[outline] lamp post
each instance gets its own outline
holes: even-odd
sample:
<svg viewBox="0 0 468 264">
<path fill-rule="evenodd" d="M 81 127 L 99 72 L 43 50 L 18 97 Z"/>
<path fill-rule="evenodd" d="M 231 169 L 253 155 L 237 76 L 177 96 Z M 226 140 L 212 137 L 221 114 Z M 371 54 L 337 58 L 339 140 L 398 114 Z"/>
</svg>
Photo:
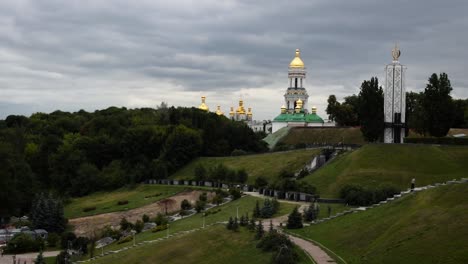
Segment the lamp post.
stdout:
<svg viewBox="0 0 468 264">
<path fill-rule="evenodd" d="M 135 241 L 136 243 L 135 239 L 136 240 L 135 236 L 136 232 L 135 230 L 131 230 L 131 232 L 133 235 L 133 245 L 134 247 L 136 245 Z"/>
<path fill-rule="evenodd" d="M 166 238 L 169 238 L 169 224 L 167 224 L 167 228 L 166 231 L 167 229 L 166 234 Z"/>
<path fill-rule="evenodd" d="M 205 228 L 205 219 L 206 213 L 203 213 L 203 228 Z"/>
</svg>

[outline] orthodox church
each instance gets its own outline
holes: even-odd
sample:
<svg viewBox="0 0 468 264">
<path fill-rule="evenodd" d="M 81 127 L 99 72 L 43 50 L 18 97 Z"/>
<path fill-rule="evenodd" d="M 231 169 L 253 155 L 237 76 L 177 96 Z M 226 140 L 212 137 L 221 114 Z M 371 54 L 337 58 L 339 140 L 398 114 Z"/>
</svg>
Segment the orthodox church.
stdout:
<svg viewBox="0 0 468 264">
<path fill-rule="evenodd" d="M 304 87 L 304 80 L 306 77 L 306 68 L 300 56 L 300 50 L 296 48 L 296 53 L 294 59 L 290 62 L 288 73 L 289 85 L 284 96 L 285 103 L 281 108 L 281 113 L 272 120 L 272 133 L 284 127 L 320 127 L 325 125 L 324 119 L 317 115 L 317 109 L 315 106 L 311 108 L 311 112 L 309 113 L 307 105 L 309 96 L 306 89 Z"/>
</svg>

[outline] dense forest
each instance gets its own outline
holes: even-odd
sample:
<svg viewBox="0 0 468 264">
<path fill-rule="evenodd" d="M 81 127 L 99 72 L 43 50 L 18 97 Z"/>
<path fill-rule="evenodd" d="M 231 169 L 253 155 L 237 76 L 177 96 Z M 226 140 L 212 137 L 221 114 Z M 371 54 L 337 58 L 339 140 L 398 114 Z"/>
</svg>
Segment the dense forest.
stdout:
<svg viewBox="0 0 468 264">
<path fill-rule="evenodd" d="M 234 150 L 255 153 L 268 150 L 265 144 L 245 123 L 232 121 L 223 116 L 205 112 L 195 108 L 169 108 L 163 104 L 157 109 L 146 108 L 138 109 L 131 109 L 113 107 L 91 113 L 82 110 L 74 113 L 58 111 L 49 114 L 35 113 L 29 117 L 12 115 L 0 121 L 0 217 L 22 214 L 28 212 L 35 194 L 42 191 L 51 191 L 62 196 L 81 196 L 95 191 L 112 189 L 127 185 L 141 182 L 151 178 L 164 178 L 198 156 L 221 156 L 230 155 Z"/>
</svg>

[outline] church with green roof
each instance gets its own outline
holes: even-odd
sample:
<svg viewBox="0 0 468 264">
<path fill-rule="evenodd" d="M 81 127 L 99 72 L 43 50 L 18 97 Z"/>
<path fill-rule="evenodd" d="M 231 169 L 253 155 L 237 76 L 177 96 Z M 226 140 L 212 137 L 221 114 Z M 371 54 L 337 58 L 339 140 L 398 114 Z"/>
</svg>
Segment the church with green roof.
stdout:
<svg viewBox="0 0 468 264">
<path fill-rule="evenodd" d="M 281 108 L 281 113 L 272 120 L 272 131 L 273 133 L 284 127 L 321 127 L 325 125 L 324 119 L 317 115 L 317 108 L 314 106 L 309 114 L 307 107 L 308 95 L 306 90 L 303 85 L 303 82 L 306 76 L 306 69 L 302 60 L 300 57 L 300 52 L 297 48 L 295 58 L 290 62 L 288 73 L 289 81 L 289 85 L 284 96 L 285 98 L 285 104 Z"/>
</svg>

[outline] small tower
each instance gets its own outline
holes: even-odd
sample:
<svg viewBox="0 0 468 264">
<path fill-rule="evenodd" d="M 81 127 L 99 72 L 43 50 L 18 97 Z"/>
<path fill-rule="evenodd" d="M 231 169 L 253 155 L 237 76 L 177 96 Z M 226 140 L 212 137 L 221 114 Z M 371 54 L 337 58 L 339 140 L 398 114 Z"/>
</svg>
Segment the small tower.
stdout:
<svg viewBox="0 0 468 264">
<path fill-rule="evenodd" d="M 393 62 L 385 67 L 385 74 L 386 78 L 384 96 L 384 120 L 385 124 L 384 133 L 384 143 L 403 143 L 403 139 L 405 135 L 405 129 L 406 87 L 405 83 L 406 67 L 400 64 L 399 59 L 401 52 L 396 44 L 392 51 Z"/>
<path fill-rule="evenodd" d="M 231 107 L 230 110 L 229 115 L 231 120 L 234 120 L 235 116 L 234 107 Z"/>
<path fill-rule="evenodd" d="M 316 114 L 317 112 L 317 107 L 315 106 L 313 106 L 311 110 L 312 115 L 313 114 Z"/>
<path fill-rule="evenodd" d="M 252 108 L 249 107 L 248 110 L 247 115 L 247 119 L 248 121 L 252 121 L 252 115 L 253 117 Z"/>
<path fill-rule="evenodd" d="M 209 111 L 209 109 L 205 102 L 206 101 L 206 97 L 204 96 L 201 97 L 201 102 L 202 102 L 199 107 L 199 109 L 207 112 Z"/>
<path fill-rule="evenodd" d="M 287 112 L 292 113 L 295 111 L 296 105 L 298 100 L 301 99 L 303 106 L 307 106 L 308 95 L 306 90 L 303 85 L 303 81 L 306 77 L 306 69 L 304 63 L 300 57 L 300 50 L 296 48 L 295 57 L 291 62 L 289 66 L 288 74 L 289 82 L 289 86 L 284 96 L 285 98 L 285 103 L 287 110 Z"/>
</svg>

